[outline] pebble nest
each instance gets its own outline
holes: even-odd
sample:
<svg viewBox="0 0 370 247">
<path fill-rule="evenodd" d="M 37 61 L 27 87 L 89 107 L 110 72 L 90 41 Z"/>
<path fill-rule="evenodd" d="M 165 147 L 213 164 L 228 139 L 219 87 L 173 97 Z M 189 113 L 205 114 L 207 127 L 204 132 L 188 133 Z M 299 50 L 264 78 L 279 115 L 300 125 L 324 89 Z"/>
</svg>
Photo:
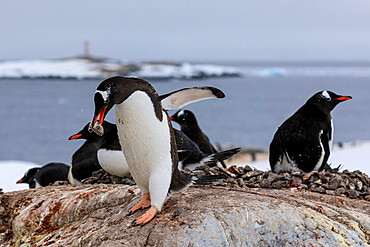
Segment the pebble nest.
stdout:
<svg viewBox="0 0 370 247">
<path fill-rule="evenodd" d="M 370 180 L 368 175 L 358 170 L 351 172 L 347 170 L 340 172 L 338 168 L 316 172 L 305 173 L 298 171 L 287 171 L 276 173 L 269 171 L 261 171 L 256 169 L 252 169 L 248 164 L 243 167 L 231 166 L 227 170 L 217 167 L 199 166 L 192 171 L 186 168 L 184 172 L 193 174 L 201 180 L 206 177 L 205 184 L 217 186 L 248 188 L 280 189 L 287 188 L 295 188 L 299 190 L 306 190 L 323 194 L 347 197 L 354 199 L 364 199 L 370 202 Z M 134 185 L 136 184 L 132 177 L 122 178 L 111 175 L 101 169 L 93 173 L 91 177 L 83 180 L 82 184 L 95 184 L 99 183 L 110 184 L 119 184 Z"/>
</svg>

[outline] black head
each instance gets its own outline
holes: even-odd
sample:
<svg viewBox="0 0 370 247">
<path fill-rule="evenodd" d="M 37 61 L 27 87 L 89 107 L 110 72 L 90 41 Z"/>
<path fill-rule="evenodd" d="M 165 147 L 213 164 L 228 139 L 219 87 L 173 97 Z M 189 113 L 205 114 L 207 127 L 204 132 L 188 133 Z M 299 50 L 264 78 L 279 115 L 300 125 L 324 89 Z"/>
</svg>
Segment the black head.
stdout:
<svg viewBox="0 0 370 247">
<path fill-rule="evenodd" d="M 30 184 L 32 183 L 34 178 L 36 174 L 40 169 L 41 168 L 35 167 L 37 168 L 32 168 L 27 171 L 26 172 L 22 178 L 16 182 L 17 184 L 22 183 L 26 183 Z"/>
<path fill-rule="evenodd" d="M 146 91 L 154 95 L 156 95 L 154 88 L 147 82 L 143 80 L 136 78 L 130 78 L 117 76 L 105 80 L 99 84 L 95 93 L 94 98 L 95 108 L 94 115 L 93 119 L 91 123 L 91 130 L 95 128 L 95 123 L 98 121 L 101 126 L 106 115 L 112 107 L 116 104 L 120 104 L 125 100 L 134 92 L 138 90 Z M 102 134 L 101 132 L 98 134 Z"/>
<path fill-rule="evenodd" d="M 198 123 L 197 122 L 195 115 L 190 111 L 188 110 L 181 110 L 177 112 L 172 116 L 169 118 L 172 120 L 175 122 L 176 122 L 181 125 L 184 124 Z"/>
<path fill-rule="evenodd" d="M 94 132 L 89 130 L 89 124 L 91 123 L 87 123 L 83 129 L 77 133 L 68 138 L 70 139 L 68 140 L 83 139 L 91 141 L 97 140 L 101 138 L 103 138 Z M 104 121 L 102 125 L 104 129 L 104 133 L 103 137 L 108 135 L 112 132 L 115 132 L 116 134 L 117 130 L 116 125 L 106 121 Z"/>
<path fill-rule="evenodd" d="M 312 96 L 306 103 L 306 105 L 314 106 L 323 112 L 328 114 L 334 109 L 336 105 L 342 102 L 353 98 L 350 96 L 346 96 L 338 95 L 330 91 L 321 91 Z"/>
</svg>

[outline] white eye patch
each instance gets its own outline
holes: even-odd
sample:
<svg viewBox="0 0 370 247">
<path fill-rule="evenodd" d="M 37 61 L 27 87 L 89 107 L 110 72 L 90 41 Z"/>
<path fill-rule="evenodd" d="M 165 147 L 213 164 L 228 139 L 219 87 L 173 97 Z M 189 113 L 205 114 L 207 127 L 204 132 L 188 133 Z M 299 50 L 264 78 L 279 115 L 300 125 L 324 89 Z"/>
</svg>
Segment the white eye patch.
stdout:
<svg viewBox="0 0 370 247">
<path fill-rule="evenodd" d="M 109 97 L 110 91 L 108 90 L 109 91 L 104 91 L 96 90 L 96 93 L 100 93 L 105 103 L 106 103 Z"/>
<path fill-rule="evenodd" d="M 322 96 L 326 98 L 327 100 L 331 100 L 331 98 L 327 91 L 326 90 L 322 92 Z"/>
<path fill-rule="evenodd" d="M 180 116 L 184 115 L 184 110 L 182 110 L 178 113 L 178 117 L 182 117 Z"/>
</svg>

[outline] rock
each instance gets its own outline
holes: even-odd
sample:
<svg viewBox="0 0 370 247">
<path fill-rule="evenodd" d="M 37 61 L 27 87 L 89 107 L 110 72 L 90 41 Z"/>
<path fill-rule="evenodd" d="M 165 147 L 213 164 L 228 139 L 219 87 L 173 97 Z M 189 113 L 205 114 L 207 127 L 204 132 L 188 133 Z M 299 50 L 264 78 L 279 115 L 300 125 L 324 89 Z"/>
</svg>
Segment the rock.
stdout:
<svg viewBox="0 0 370 247">
<path fill-rule="evenodd" d="M 243 188 L 245 185 L 244 180 L 242 178 L 238 178 L 237 181 L 239 186 Z"/>
<path fill-rule="evenodd" d="M 357 198 L 358 198 L 359 194 L 356 190 L 353 190 L 351 189 L 347 191 L 349 197 L 354 199 Z"/>
<path fill-rule="evenodd" d="M 333 177 L 332 179 L 331 177 L 329 184 L 328 189 L 333 190 L 337 189 L 340 183 L 340 181 L 337 177 Z"/>
<path fill-rule="evenodd" d="M 246 173 L 253 170 L 249 165 L 245 165 L 244 169 L 244 173 Z"/>
<path fill-rule="evenodd" d="M 144 212 L 140 211 L 128 216 L 128 211 L 140 198 L 137 186 L 97 184 L 97 185 L 65 186 L 47 187 L 13 192 L 0 195 L 1 204 L 6 213 L 0 214 L 0 219 L 3 223 L 0 227 L 0 243 L 5 246 L 175 246 L 295 246 L 303 243 L 307 246 L 362 246 L 369 244 L 370 220 L 370 202 L 345 198 L 334 201 L 332 196 L 304 191 L 244 189 L 205 186 L 191 187 L 180 192 L 173 193 L 155 219 L 142 227 L 132 227 L 130 223 Z"/>
<path fill-rule="evenodd" d="M 258 170 L 255 170 L 247 172 L 241 177 L 243 178 L 247 178 L 247 179 L 255 177 L 262 174 L 263 172 Z"/>
</svg>

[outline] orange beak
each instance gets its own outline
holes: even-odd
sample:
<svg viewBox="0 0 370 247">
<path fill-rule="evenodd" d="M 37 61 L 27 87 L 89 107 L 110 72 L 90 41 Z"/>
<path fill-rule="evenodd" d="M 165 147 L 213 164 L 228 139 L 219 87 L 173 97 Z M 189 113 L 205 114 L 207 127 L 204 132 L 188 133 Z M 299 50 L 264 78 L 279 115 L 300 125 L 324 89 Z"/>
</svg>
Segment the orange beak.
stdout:
<svg viewBox="0 0 370 247">
<path fill-rule="evenodd" d="M 342 96 L 344 97 L 340 97 L 335 100 L 343 101 L 348 100 L 353 98 L 350 96 Z"/>
<path fill-rule="evenodd" d="M 21 183 L 25 180 L 21 179 L 17 181 L 16 184 L 17 184 Z"/>
<path fill-rule="evenodd" d="M 102 125 L 104 120 L 105 112 L 108 106 L 106 106 L 97 116 L 94 121 L 93 124 L 95 124 L 95 122 L 99 120 L 100 125 Z"/>
<path fill-rule="evenodd" d="M 77 139 L 83 135 L 81 134 L 77 134 L 72 136 L 68 139 L 70 140 L 74 140 Z"/>
<path fill-rule="evenodd" d="M 170 117 L 170 120 L 174 120 L 174 117 Z"/>
</svg>

